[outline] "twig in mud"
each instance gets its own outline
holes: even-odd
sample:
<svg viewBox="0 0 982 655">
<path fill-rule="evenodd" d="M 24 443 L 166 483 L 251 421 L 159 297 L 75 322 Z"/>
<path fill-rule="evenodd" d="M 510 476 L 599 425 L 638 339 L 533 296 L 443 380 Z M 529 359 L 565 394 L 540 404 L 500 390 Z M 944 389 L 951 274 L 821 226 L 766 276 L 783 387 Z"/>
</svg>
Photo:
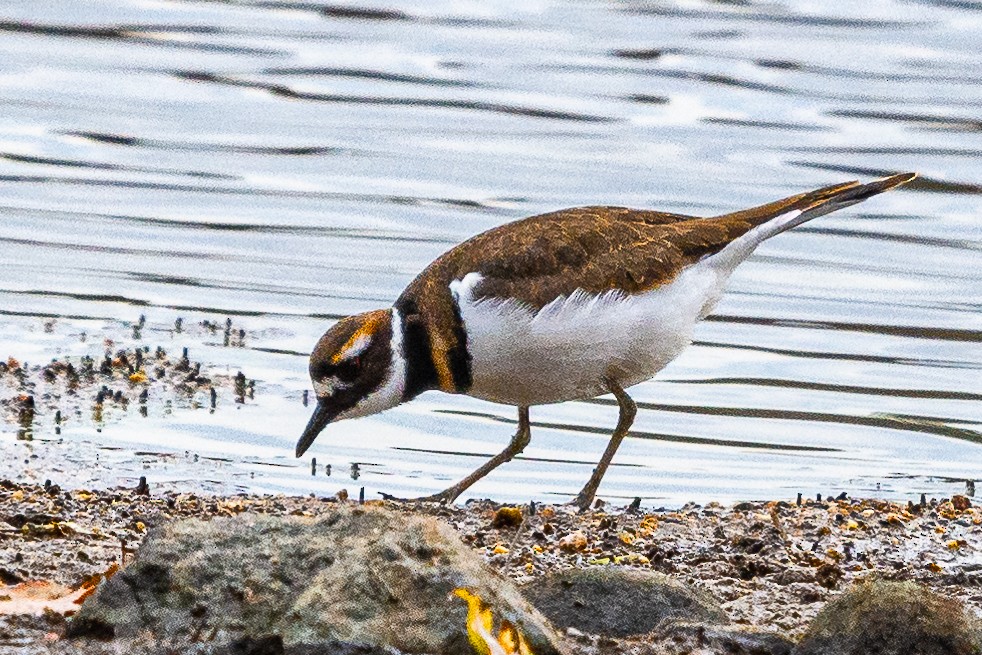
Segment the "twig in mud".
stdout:
<svg viewBox="0 0 982 655">
<path fill-rule="evenodd" d="M 509 553 L 508 556 L 510 560 L 514 555 L 514 547 L 520 535 L 522 530 L 526 525 L 528 520 L 528 516 L 524 513 L 523 514 L 522 520 L 516 529 L 508 548 Z"/>
</svg>

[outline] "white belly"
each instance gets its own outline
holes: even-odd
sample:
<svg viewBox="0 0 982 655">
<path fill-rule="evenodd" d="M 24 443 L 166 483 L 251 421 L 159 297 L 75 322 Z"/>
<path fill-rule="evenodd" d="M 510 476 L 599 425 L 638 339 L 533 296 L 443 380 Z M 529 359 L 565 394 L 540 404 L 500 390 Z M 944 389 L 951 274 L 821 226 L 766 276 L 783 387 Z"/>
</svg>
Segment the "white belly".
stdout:
<svg viewBox="0 0 982 655">
<path fill-rule="evenodd" d="M 702 261 L 682 272 L 672 283 L 642 294 L 628 295 L 618 291 L 592 295 L 581 291 L 557 299 L 537 312 L 516 301 L 488 300 L 474 301 L 471 294 L 481 275 L 472 272 L 449 287 L 457 299 L 467 336 L 473 383 L 469 395 L 504 404 L 526 406 L 586 398 L 608 393 L 603 380 L 611 378 L 625 388 L 651 378 L 689 345 L 695 321 L 708 314 L 719 298 L 728 273 Z"/>
</svg>

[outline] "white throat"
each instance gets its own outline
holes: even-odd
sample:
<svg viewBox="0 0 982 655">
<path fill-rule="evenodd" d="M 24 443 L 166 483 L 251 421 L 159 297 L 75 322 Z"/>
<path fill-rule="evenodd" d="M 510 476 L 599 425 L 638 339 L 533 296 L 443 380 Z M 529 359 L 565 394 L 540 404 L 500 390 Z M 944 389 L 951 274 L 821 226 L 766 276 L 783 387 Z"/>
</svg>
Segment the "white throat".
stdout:
<svg viewBox="0 0 982 655">
<path fill-rule="evenodd" d="M 338 415 L 335 420 L 339 420 L 362 417 L 377 413 L 396 406 L 402 402 L 406 384 L 407 366 L 403 353 L 403 334 L 401 318 L 394 307 L 391 311 L 391 326 L 392 336 L 390 344 L 391 356 L 387 377 L 377 389 L 363 398 L 358 404 Z"/>
</svg>

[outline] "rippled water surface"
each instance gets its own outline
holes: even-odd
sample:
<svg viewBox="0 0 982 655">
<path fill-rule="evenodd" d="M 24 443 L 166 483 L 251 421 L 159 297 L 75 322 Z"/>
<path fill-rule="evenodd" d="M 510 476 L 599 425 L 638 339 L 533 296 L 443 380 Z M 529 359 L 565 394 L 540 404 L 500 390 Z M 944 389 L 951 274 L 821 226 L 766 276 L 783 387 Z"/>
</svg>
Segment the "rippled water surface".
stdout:
<svg viewBox="0 0 982 655">
<path fill-rule="evenodd" d="M 247 370 L 259 380 L 255 402 L 213 413 L 187 408 L 95 426 L 85 419 L 64 426 L 61 446 L 67 459 L 92 450 L 120 462 L 70 480 L 44 470 L 29 474 L 69 484 L 107 484 L 145 474 L 155 483 L 207 482 L 219 489 L 332 493 L 342 486 L 403 495 L 436 492 L 505 446 L 515 425 L 515 409 L 435 392 L 380 416 L 330 426 L 303 460 L 292 458 L 293 445 L 309 415 L 299 399 L 308 384 L 305 353 L 335 318 L 389 304 L 421 267 L 461 239 L 518 217 L 578 204 L 617 204 L 696 214 L 723 213 L 830 183 L 909 170 L 921 172 L 918 182 L 770 240 L 739 269 L 715 314 L 697 328 L 695 344 L 653 381 L 634 387 L 639 415 L 600 492 L 614 501 L 641 496 L 654 505 L 834 492 L 901 497 L 958 492 L 982 473 L 982 165 L 982 10 L 973 2 L 442 2 L 349 5 L 310 1 L 5 0 L 0 6 L 0 355 L 41 362 L 57 356 L 102 355 L 101 339 L 80 340 L 81 332 L 129 343 L 129 324 L 145 314 L 144 343 L 191 350 L 208 365 Z M 472 494 L 503 499 L 563 499 L 581 488 L 617 419 L 613 399 L 532 408 L 533 440 L 523 455 L 476 486 Z M 171 330 L 178 316 L 189 325 L 231 317 L 246 330 L 245 347 L 231 348 L 206 333 Z M 9 459 L 23 454 L 14 425 L 3 424 L 0 435 Z M 198 471 L 193 454 L 213 468 Z M 40 426 L 36 442 L 53 438 Z"/>
</svg>

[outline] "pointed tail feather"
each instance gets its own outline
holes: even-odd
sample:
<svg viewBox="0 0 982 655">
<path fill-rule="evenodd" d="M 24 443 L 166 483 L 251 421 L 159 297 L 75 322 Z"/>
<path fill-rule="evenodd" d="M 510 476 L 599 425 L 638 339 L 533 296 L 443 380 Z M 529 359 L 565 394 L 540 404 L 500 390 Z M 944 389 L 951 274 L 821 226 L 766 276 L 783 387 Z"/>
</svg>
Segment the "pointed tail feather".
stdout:
<svg viewBox="0 0 982 655">
<path fill-rule="evenodd" d="M 716 227 L 720 227 L 725 240 L 704 239 L 697 241 L 703 252 L 698 260 L 715 271 L 717 277 L 714 291 L 709 294 L 700 310 L 700 319 L 711 312 L 720 298 L 727 278 L 738 265 L 747 258 L 762 241 L 814 218 L 863 201 L 868 198 L 908 182 L 917 176 L 913 173 L 904 173 L 864 184 L 855 181 L 823 188 L 794 196 L 755 208 L 707 219 L 697 219 L 685 224 L 694 227 L 694 232 L 700 228 L 705 229 L 705 223 L 710 222 Z"/>
<path fill-rule="evenodd" d="M 864 184 L 854 181 L 827 187 L 794 196 L 754 208 L 720 216 L 715 219 L 729 223 L 746 223 L 757 238 L 757 243 L 812 219 L 855 204 L 908 182 L 916 178 L 916 173 L 902 173 Z M 758 226 L 760 230 L 752 230 Z"/>
<path fill-rule="evenodd" d="M 916 177 L 916 173 L 903 173 L 864 184 L 854 181 L 827 187 L 798 195 L 757 207 L 712 218 L 708 220 L 726 227 L 727 241 L 706 259 L 727 275 L 741 262 L 748 257 L 759 244 L 769 238 L 819 216 L 856 204 L 873 196 L 908 182 Z"/>
</svg>

